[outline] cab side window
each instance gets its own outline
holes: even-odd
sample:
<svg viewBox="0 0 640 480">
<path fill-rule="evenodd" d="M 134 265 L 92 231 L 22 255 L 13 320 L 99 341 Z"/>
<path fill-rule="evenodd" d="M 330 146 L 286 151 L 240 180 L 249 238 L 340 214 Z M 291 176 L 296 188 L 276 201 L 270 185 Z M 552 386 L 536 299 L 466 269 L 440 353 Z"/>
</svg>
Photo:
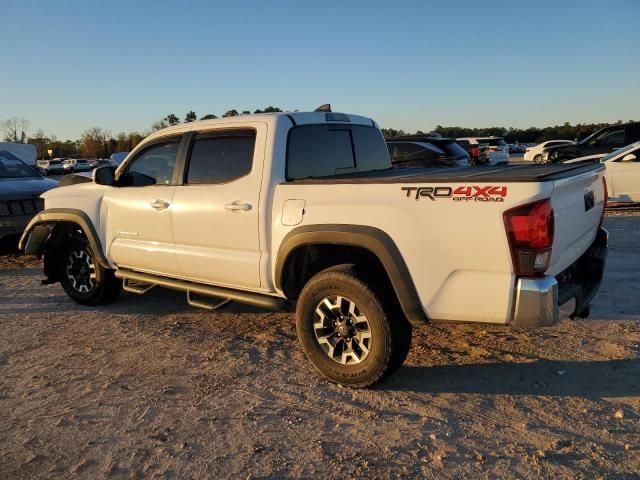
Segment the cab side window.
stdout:
<svg viewBox="0 0 640 480">
<path fill-rule="evenodd" d="M 156 185 L 169 185 L 172 179 L 180 144 L 180 139 L 177 139 L 152 145 L 141 152 L 127 165 L 126 171 L 120 180 L 121 186 L 129 186 L 136 187 Z"/>
</svg>

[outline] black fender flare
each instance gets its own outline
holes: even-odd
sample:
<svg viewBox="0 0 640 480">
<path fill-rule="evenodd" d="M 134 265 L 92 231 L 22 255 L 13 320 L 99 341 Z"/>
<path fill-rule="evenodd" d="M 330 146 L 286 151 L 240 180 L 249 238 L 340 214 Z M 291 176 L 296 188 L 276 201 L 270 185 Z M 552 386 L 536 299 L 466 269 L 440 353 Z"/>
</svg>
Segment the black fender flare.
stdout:
<svg viewBox="0 0 640 480">
<path fill-rule="evenodd" d="M 27 255 L 41 255 L 44 248 L 56 223 L 63 222 L 76 224 L 84 233 L 95 255 L 97 261 L 103 268 L 112 269 L 104 253 L 100 239 L 94 225 L 88 215 L 81 210 L 68 208 L 51 208 L 43 211 L 34 216 L 25 229 L 20 239 L 18 246 L 20 251 Z"/>
<path fill-rule="evenodd" d="M 379 259 L 388 276 L 404 314 L 413 325 L 420 325 L 428 323 L 428 318 L 423 309 L 416 289 L 407 266 L 396 244 L 388 234 L 378 228 L 369 226 L 340 224 L 321 224 L 295 228 L 286 235 L 280 245 L 276 260 L 274 281 L 277 289 L 282 291 L 284 269 L 291 253 L 301 246 L 325 244 L 354 246 L 363 248 L 369 251 Z"/>
</svg>

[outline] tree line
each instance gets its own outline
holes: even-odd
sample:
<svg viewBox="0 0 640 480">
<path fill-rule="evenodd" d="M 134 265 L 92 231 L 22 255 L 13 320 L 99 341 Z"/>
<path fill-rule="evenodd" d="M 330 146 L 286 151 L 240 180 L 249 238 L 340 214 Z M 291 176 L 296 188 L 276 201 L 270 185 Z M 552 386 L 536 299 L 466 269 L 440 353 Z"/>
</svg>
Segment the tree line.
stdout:
<svg viewBox="0 0 640 480">
<path fill-rule="evenodd" d="M 79 158 L 107 158 L 112 154 L 116 152 L 130 151 L 152 132 L 181 123 L 180 118 L 172 112 L 160 120 L 152 123 L 150 131 L 144 132 L 123 132 L 113 135 L 109 130 L 98 127 L 93 127 L 86 130 L 78 140 L 60 140 L 54 135 L 48 135 L 41 129 L 37 129 L 32 135 L 28 135 L 30 124 L 28 120 L 21 117 L 13 117 L 1 123 L 3 134 L 3 141 L 8 142 L 33 144 L 36 148 L 37 159 L 62 157 Z M 239 111 L 231 108 L 220 117 L 228 117 L 253 113 L 248 110 Z M 278 107 L 270 106 L 263 109 L 257 109 L 252 112 L 255 114 L 261 113 L 282 112 Z M 184 123 L 192 122 L 198 119 L 197 114 L 192 110 L 185 114 Z M 200 116 L 200 120 L 220 118 L 216 115 L 210 113 Z"/>
<path fill-rule="evenodd" d="M 176 125 L 180 123 L 180 118 L 174 114 L 169 114 L 161 120 L 153 123 L 152 126 L 152 130 L 156 131 L 166 127 Z M 224 118 L 241 115 L 252 114 L 252 112 L 248 110 L 239 111 L 235 109 L 230 109 L 220 117 Z M 282 112 L 283 110 L 277 107 L 270 106 L 263 109 L 258 109 L 254 110 L 253 114 Z M 189 123 L 197 120 L 198 118 L 196 113 L 192 110 L 185 114 L 184 123 Z M 200 117 L 199 120 L 215 119 L 219 117 L 214 114 L 209 113 Z"/>
<path fill-rule="evenodd" d="M 429 132 L 419 130 L 413 134 L 400 130 L 383 128 L 382 132 L 386 138 L 405 135 L 434 135 L 451 138 L 494 136 L 501 137 L 508 143 L 538 143 L 549 140 L 561 139 L 568 140 L 581 140 L 594 132 L 612 124 L 608 123 L 577 124 L 573 126 L 569 121 L 561 125 L 542 127 L 531 127 L 524 129 L 519 128 L 495 127 L 472 128 L 453 126 L 447 126 L 437 125 L 435 129 Z M 618 120 L 615 124 L 623 124 L 623 120 Z"/>
<path fill-rule="evenodd" d="M 8 142 L 33 144 L 36 148 L 38 158 L 48 158 L 51 149 L 51 158 L 64 157 L 107 158 L 115 152 L 130 151 L 148 135 L 157 130 L 182 123 L 188 123 L 198 120 L 198 115 L 192 110 L 185 114 L 182 121 L 175 113 L 168 114 L 160 120 L 152 123 L 150 131 L 144 132 L 121 132 L 115 135 L 108 130 L 98 127 L 88 128 L 78 140 L 60 140 L 54 135 L 48 135 L 41 129 L 37 129 L 32 135 L 28 135 L 30 128 L 29 121 L 21 117 L 13 117 L 1 123 L 4 133 L 3 140 Z M 388 138 L 403 135 L 434 135 L 453 138 L 481 136 L 501 136 L 509 143 L 535 143 L 556 139 L 582 139 L 599 129 L 611 124 L 606 123 L 578 124 L 574 125 L 566 122 L 562 125 L 543 127 L 531 127 L 524 129 L 509 127 L 493 127 L 473 128 L 437 125 L 435 129 L 428 131 L 417 130 L 413 133 L 391 128 L 382 128 L 383 135 Z M 243 114 L 280 112 L 284 111 L 277 107 L 270 106 L 263 109 L 256 109 L 255 111 L 231 109 L 220 116 L 224 118 Z M 199 117 L 200 120 L 220 118 L 214 114 L 208 113 Z M 618 124 L 624 123 L 619 119 Z"/>
</svg>

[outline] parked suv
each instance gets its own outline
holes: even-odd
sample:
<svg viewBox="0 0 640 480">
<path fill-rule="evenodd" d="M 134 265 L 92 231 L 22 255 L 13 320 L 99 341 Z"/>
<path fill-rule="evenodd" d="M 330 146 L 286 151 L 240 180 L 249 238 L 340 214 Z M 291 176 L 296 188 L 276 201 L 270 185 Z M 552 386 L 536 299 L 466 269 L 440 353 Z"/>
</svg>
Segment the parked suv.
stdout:
<svg viewBox="0 0 640 480">
<path fill-rule="evenodd" d="M 58 158 L 50 160 L 39 160 L 37 163 L 37 171 L 43 175 L 57 175 L 64 174 L 65 172 L 64 164 L 63 163 L 65 159 L 61 158 Z"/>
<path fill-rule="evenodd" d="M 86 159 L 67 159 L 63 161 L 63 166 L 66 173 L 83 172 L 90 171 L 91 167 Z"/>
<path fill-rule="evenodd" d="M 21 233 L 33 216 L 44 208 L 44 200 L 38 197 L 44 192 L 57 186 L 57 182 L 44 178 L 33 168 L 23 162 L 10 152 L 0 149 L 0 238 Z"/>
<path fill-rule="evenodd" d="M 393 167 L 436 166 L 469 166 L 469 158 L 466 151 L 456 143 L 453 139 L 437 137 L 406 136 L 387 139 L 387 147 L 389 151 Z"/>
<path fill-rule="evenodd" d="M 625 124 L 612 125 L 599 130 L 581 141 L 576 143 L 555 146 L 544 149 L 539 163 L 556 163 L 571 159 L 587 156 L 609 153 L 634 142 L 640 140 L 640 122 L 633 122 Z"/>
<path fill-rule="evenodd" d="M 469 158 L 469 163 L 472 165 L 481 165 L 489 163 L 489 144 L 480 144 L 476 139 L 456 139 L 455 141 L 461 148 L 465 150 Z"/>
<path fill-rule="evenodd" d="M 492 136 L 488 137 L 468 137 L 455 139 L 459 143 L 467 141 L 470 142 L 476 142 L 481 145 L 488 145 L 489 149 L 488 154 L 488 163 L 492 165 L 507 164 L 509 159 L 509 150 L 507 145 L 503 138 L 499 137 Z"/>
</svg>

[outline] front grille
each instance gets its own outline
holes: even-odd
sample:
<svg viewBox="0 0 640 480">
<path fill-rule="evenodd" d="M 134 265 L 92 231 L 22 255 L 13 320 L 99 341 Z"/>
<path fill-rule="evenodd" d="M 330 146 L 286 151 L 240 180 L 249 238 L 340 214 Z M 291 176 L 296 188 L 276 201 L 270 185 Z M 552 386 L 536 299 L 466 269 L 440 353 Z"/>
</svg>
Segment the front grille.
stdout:
<svg viewBox="0 0 640 480">
<path fill-rule="evenodd" d="M 39 198 L 32 199 L 16 200 L 4 201 L 0 201 L 0 217 L 22 216 L 27 215 L 33 215 L 43 210 L 44 208 L 44 200 Z"/>
</svg>

